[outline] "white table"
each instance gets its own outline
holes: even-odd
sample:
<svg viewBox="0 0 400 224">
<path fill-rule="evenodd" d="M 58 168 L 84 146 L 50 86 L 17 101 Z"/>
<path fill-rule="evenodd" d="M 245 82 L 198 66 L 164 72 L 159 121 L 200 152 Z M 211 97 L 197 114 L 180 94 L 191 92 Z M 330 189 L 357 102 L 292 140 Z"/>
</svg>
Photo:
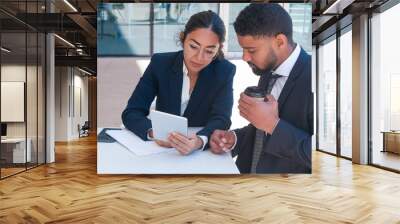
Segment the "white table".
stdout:
<svg viewBox="0 0 400 224">
<path fill-rule="evenodd" d="M 162 153 L 143 156 L 138 156 L 117 142 L 113 143 L 101 143 L 99 142 L 97 146 L 97 173 L 100 174 L 240 174 L 230 154 L 216 155 L 207 150 L 203 151 L 197 151 L 189 155 L 183 156 L 178 153 L 173 149 L 170 149 L 174 151 L 170 153 Z"/>
<path fill-rule="evenodd" d="M 13 145 L 13 158 L 12 162 L 15 163 L 20 163 L 31 162 L 31 139 L 27 138 L 25 142 L 25 138 L 7 138 L 5 139 L 1 139 L 1 144 L 4 145 Z M 26 150 L 25 152 L 25 145 L 27 145 Z"/>
</svg>

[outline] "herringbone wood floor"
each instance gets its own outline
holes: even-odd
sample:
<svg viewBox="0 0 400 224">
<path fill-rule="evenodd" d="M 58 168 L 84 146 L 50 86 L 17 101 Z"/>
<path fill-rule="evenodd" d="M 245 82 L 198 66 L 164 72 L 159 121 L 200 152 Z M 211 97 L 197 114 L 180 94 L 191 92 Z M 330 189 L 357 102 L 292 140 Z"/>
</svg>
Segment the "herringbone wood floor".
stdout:
<svg viewBox="0 0 400 224">
<path fill-rule="evenodd" d="M 318 152 L 313 153 L 313 175 L 291 175 L 287 177 L 276 175 L 254 176 L 136 176 L 132 175 L 100 176 L 96 174 L 96 139 L 92 137 L 80 141 L 58 144 L 56 148 L 56 163 L 40 167 L 7 179 L 0 181 L 0 223 L 178 223 L 387 223 L 400 223 L 400 175 L 368 166 L 351 165 L 351 162 Z"/>
</svg>

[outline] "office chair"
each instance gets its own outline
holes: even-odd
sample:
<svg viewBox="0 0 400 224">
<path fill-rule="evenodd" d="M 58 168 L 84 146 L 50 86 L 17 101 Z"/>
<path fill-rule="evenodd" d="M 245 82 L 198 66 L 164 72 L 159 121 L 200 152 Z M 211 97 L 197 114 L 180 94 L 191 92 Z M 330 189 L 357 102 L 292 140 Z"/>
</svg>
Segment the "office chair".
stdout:
<svg viewBox="0 0 400 224">
<path fill-rule="evenodd" d="M 79 138 L 82 137 L 87 137 L 89 134 L 90 124 L 89 126 L 89 121 L 85 121 L 85 123 L 80 127 L 79 123 L 78 126 Z"/>
</svg>

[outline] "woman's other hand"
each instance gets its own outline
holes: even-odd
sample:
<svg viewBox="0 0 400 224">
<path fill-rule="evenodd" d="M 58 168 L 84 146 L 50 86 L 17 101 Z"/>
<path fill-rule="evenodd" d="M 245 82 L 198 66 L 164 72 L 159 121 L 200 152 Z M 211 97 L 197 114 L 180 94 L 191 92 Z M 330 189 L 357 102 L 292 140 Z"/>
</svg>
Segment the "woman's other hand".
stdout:
<svg viewBox="0 0 400 224">
<path fill-rule="evenodd" d="M 185 136 L 179 133 L 174 132 L 169 135 L 168 140 L 172 147 L 173 147 L 182 155 L 187 155 L 194 151 L 195 150 L 200 149 L 203 145 L 204 144 L 202 139 L 198 136 L 194 134 L 193 134 L 188 137 Z"/>
</svg>

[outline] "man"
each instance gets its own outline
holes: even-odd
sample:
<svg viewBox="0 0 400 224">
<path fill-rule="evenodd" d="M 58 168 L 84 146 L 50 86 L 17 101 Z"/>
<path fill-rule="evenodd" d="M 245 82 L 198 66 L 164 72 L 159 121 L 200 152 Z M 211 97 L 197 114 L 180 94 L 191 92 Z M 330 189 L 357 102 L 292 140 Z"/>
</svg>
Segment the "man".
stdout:
<svg viewBox="0 0 400 224">
<path fill-rule="evenodd" d="M 292 41 L 292 22 L 288 13 L 279 4 L 261 4 L 253 3 L 242 10 L 234 23 L 234 27 L 240 45 L 243 49 L 243 60 L 248 62 L 254 73 L 260 77 L 258 86 L 265 90 L 268 94 L 262 102 L 242 93 L 239 102 L 240 115 L 250 122 L 248 126 L 231 131 L 215 130 L 211 136 L 210 145 L 212 152 L 219 154 L 232 151 L 232 157 L 237 156 L 236 164 L 241 173 L 311 173 L 311 137 L 313 133 L 313 96 L 311 90 L 311 58 L 301 47 Z"/>
</svg>

